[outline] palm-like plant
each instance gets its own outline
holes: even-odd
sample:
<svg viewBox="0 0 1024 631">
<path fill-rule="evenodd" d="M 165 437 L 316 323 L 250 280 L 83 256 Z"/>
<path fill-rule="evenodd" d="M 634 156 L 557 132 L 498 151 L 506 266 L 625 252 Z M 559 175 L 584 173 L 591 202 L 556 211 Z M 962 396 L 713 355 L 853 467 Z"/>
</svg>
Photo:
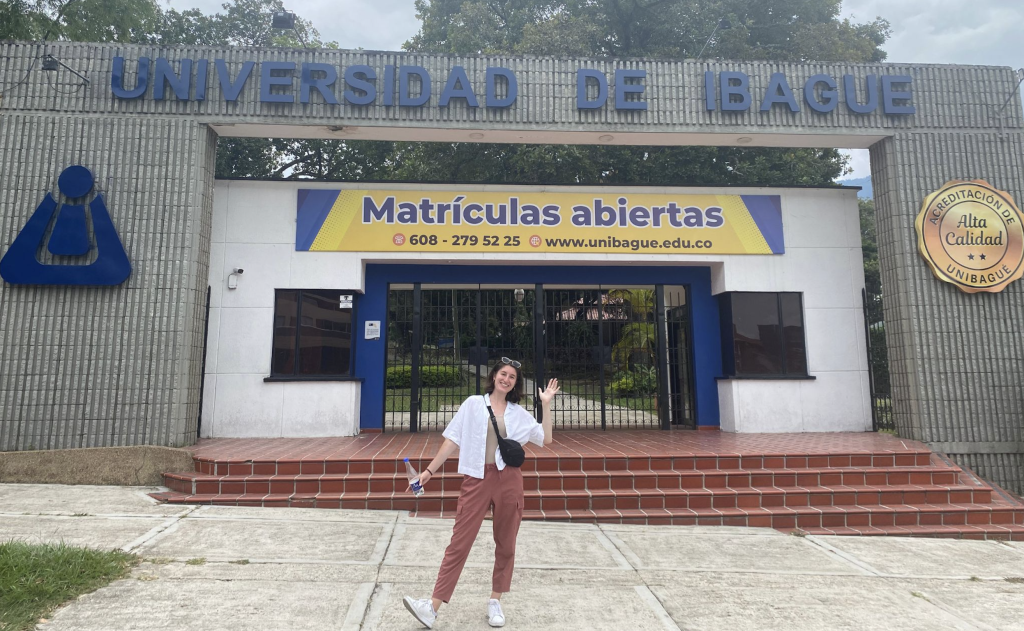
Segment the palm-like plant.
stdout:
<svg viewBox="0 0 1024 631">
<path fill-rule="evenodd" d="M 641 353 L 646 357 L 653 359 L 656 340 L 656 331 L 654 323 L 646 322 L 634 322 L 623 327 L 619 341 L 615 344 L 612 350 L 612 358 L 614 362 L 622 364 L 624 369 L 628 369 L 628 364 L 631 356 L 635 353 Z"/>
<path fill-rule="evenodd" d="M 649 359 L 648 364 L 652 366 L 655 354 L 656 336 L 656 325 L 652 322 L 655 308 L 655 291 L 646 289 L 616 289 L 608 292 L 609 300 L 623 306 L 629 305 L 635 318 L 639 319 L 623 327 L 619 341 L 612 347 L 612 361 L 622 365 L 622 369 L 627 370 L 630 358 L 635 353 L 640 353 Z"/>
</svg>

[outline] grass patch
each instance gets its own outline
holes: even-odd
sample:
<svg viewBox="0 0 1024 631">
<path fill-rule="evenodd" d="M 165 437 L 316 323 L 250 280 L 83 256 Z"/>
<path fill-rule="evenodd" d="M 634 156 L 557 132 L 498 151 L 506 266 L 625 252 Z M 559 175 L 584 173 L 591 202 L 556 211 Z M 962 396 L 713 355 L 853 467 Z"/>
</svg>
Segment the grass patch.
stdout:
<svg viewBox="0 0 1024 631">
<path fill-rule="evenodd" d="M 134 555 L 118 551 L 102 551 L 59 544 L 36 545 L 13 541 L 0 544 L 0 631 L 22 631 L 33 629 L 39 620 L 64 603 L 86 593 L 93 591 L 127 575 L 140 560 Z"/>
<path fill-rule="evenodd" d="M 206 562 L 206 558 L 192 558 L 185 561 L 186 565 L 193 565 L 191 566 L 204 565 Z"/>
</svg>

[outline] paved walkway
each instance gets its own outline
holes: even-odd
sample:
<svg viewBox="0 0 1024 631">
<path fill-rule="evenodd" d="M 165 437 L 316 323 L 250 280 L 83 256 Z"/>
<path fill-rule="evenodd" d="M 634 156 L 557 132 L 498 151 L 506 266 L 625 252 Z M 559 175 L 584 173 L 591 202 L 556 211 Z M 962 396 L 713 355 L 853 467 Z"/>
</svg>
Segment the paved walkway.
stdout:
<svg viewBox="0 0 1024 631">
<path fill-rule="evenodd" d="M 504 598 L 508 629 L 516 629 L 797 631 L 894 629 L 922 631 L 1024 629 L 1024 544 L 942 539 L 799 537 L 764 529 L 527 523 L 521 527 L 514 590 Z M 145 558 L 131 576 L 67 605 L 39 629 L 84 631 L 172 629 L 193 630 L 291 629 L 412 630 L 419 628 L 401 604 L 402 595 L 428 596 L 451 531 L 451 521 L 410 518 L 400 512 L 172 506 L 157 505 L 145 494 L 154 488 L 0 485 L 0 540 L 19 539 L 132 550 Z M 451 605 L 443 607 L 435 630 L 488 629 L 485 618 L 493 546 L 486 521 Z"/>
</svg>

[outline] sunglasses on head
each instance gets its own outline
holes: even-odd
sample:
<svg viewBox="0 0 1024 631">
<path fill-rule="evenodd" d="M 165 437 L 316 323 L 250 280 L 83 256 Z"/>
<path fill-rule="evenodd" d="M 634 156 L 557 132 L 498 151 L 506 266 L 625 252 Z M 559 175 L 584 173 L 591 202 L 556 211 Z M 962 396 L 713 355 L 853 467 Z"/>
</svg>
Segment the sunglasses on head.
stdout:
<svg viewBox="0 0 1024 631">
<path fill-rule="evenodd" d="M 513 367 L 517 369 L 521 368 L 521 364 L 522 365 L 519 361 L 513 360 L 507 357 L 501 357 L 500 361 L 505 364 Z"/>
</svg>

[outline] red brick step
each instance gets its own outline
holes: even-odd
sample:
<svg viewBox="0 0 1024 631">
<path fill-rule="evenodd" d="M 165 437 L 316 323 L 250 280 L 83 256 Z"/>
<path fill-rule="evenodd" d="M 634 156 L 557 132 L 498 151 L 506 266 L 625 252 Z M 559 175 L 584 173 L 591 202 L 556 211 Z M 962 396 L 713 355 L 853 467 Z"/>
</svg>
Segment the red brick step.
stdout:
<svg viewBox="0 0 1024 631">
<path fill-rule="evenodd" d="M 915 442 L 877 434 L 795 435 L 740 435 L 648 431 L 644 432 L 560 432 L 550 449 L 538 450 L 529 445 L 524 474 L 526 518 L 555 521 L 758 526 L 820 534 L 879 534 L 984 537 L 1015 540 L 1024 538 L 1024 504 Z M 153 496 L 170 503 L 404 510 L 423 516 L 454 516 L 462 479 L 453 457 L 418 499 L 408 494 L 402 458 L 408 456 L 416 468 L 423 468 L 441 442 L 435 433 L 344 439 L 203 441 L 195 453 L 196 471 L 164 474 L 168 491 Z"/>
</svg>

